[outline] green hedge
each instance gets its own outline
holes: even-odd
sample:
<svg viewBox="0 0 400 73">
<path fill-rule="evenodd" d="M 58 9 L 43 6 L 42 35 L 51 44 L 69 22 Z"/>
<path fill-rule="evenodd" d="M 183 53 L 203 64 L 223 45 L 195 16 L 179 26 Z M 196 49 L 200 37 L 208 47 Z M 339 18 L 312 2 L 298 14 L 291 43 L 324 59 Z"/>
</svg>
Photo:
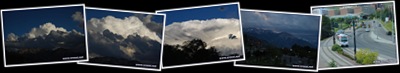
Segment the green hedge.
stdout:
<svg viewBox="0 0 400 73">
<path fill-rule="evenodd" d="M 336 51 L 341 50 L 341 46 L 337 44 L 334 44 L 332 47 L 332 51 Z"/>
</svg>

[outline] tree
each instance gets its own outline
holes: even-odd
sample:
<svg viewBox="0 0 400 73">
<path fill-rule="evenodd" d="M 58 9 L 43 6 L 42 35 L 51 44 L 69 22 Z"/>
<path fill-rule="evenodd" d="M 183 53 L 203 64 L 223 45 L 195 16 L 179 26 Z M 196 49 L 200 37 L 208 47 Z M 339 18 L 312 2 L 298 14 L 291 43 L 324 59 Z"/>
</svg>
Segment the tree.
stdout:
<svg viewBox="0 0 400 73">
<path fill-rule="evenodd" d="M 164 45 L 164 47 L 163 64 L 167 66 L 183 64 L 193 63 L 202 62 L 219 60 L 220 54 L 221 53 L 217 51 L 215 47 L 206 48 L 207 46 L 207 44 L 200 39 L 192 39 L 194 40 L 185 41 L 183 44 L 183 46 L 178 45 L 172 46 L 174 45 Z"/>
<path fill-rule="evenodd" d="M 361 50 L 357 51 L 356 56 L 357 59 L 356 62 L 364 65 L 369 64 L 373 64 L 376 59 L 377 61 L 377 56 L 379 55 L 378 52 L 374 52 L 369 49 L 359 49 Z"/>
<path fill-rule="evenodd" d="M 322 23 L 321 30 L 322 28 L 321 33 L 321 39 L 324 39 L 329 37 L 333 35 L 334 34 L 332 30 L 333 29 L 332 26 L 333 24 L 331 22 L 337 19 L 330 19 L 330 18 L 326 16 L 322 16 Z"/>
</svg>

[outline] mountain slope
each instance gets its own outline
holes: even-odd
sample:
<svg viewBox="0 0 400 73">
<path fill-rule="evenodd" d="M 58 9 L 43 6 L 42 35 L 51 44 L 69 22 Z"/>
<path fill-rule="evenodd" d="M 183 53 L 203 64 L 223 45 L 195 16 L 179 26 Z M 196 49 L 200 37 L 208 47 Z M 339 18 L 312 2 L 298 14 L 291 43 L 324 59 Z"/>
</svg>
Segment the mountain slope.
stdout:
<svg viewBox="0 0 400 73">
<path fill-rule="evenodd" d="M 272 30 L 263 29 L 259 28 L 245 28 L 243 31 L 243 33 L 249 36 L 253 36 L 254 37 L 275 45 L 278 47 L 290 48 L 291 46 L 295 44 L 303 46 L 315 46 L 315 48 L 317 44 L 314 45 L 306 41 L 301 39 L 294 36 L 289 33 L 285 32 L 280 32 Z"/>
</svg>

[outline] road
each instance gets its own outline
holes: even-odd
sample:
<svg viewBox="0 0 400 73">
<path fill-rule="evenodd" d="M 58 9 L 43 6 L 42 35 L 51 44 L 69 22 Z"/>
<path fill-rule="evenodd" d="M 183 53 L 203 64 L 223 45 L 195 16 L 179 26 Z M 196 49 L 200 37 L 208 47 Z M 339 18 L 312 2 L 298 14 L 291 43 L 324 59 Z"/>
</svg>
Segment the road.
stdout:
<svg viewBox="0 0 400 73">
<path fill-rule="evenodd" d="M 377 63 L 381 64 L 384 63 L 396 63 L 397 61 L 397 55 L 396 53 L 397 51 L 395 43 L 393 41 L 393 36 L 386 35 L 386 31 L 383 27 L 383 26 L 379 27 L 379 23 L 378 21 L 372 22 L 375 20 L 369 20 L 364 22 L 367 24 L 370 24 L 371 26 L 369 33 L 365 31 L 365 28 L 360 28 L 356 30 L 356 45 L 357 49 L 363 49 L 368 48 L 379 53 Z M 359 65 L 352 60 L 339 54 L 335 52 L 334 52 L 330 49 L 333 44 L 333 40 L 332 37 L 325 40 L 321 41 L 320 62 L 320 68 L 325 68 L 330 66 L 327 64 L 333 60 L 335 60 L 338 66 L 348 66 Z M 345 34 L 347 34 L 350 36 L 349 41 L 349 47 L 344 47 L 343 49 L 345 53 L 351 55 L 349 56 L 354 56 L 354 47 L 353 32 L 351 28 L 345 30 Z"/>
<path fill-rule="evenodd" d="M 329 64 L 330 62 L 335 61 L 337 66 L 348 66 L 359 65 L 356 62 L 350 59 L 345 57 L 345 56 L 338 54 L 338 53 L 331 50 L 331 46 L 333 46 L 333 38 L 331 37 L 326 39 L 322 41 L 321 42 L 320 46 L 321 44 L 319 59 L 319 68 L 326 68 L 330 67 Z"/>
</svg>

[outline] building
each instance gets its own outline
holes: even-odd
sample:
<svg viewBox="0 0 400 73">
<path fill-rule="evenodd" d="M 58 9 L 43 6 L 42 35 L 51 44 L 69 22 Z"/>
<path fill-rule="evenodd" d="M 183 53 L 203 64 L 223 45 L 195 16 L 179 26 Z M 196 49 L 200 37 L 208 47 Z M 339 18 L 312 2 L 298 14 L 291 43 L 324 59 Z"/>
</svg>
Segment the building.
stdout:
<svg viewBox="0 0 400 73">
<path fill-rule="evenodd" d="M 329 9 L 323 8 L 317 8 L 312 10 L 312 14 L 318 14 L 325 15 L 325 16 L 329 15 L 329 11 L 328 13 Z"/>
<path fill-rule="evenodd" d="M 374 13 L 376 10 L 378 5 L 376 4 L 366 4 L 364 5 L 348 6 L 344 6 L 337 9 L 332 9 L 328 11 L 328 16 L 331 18 L 336 18 L 351 17 L 360 17 L 362 15 L 368 15 Z"/>
<path fill-rule="evenodd" d="M 347 15 L 348 13 L 347 9 L 348 11 L 348 8 L 343 8 L 341 9 L 340 10 L 340 15 Z"/>
</svg>

